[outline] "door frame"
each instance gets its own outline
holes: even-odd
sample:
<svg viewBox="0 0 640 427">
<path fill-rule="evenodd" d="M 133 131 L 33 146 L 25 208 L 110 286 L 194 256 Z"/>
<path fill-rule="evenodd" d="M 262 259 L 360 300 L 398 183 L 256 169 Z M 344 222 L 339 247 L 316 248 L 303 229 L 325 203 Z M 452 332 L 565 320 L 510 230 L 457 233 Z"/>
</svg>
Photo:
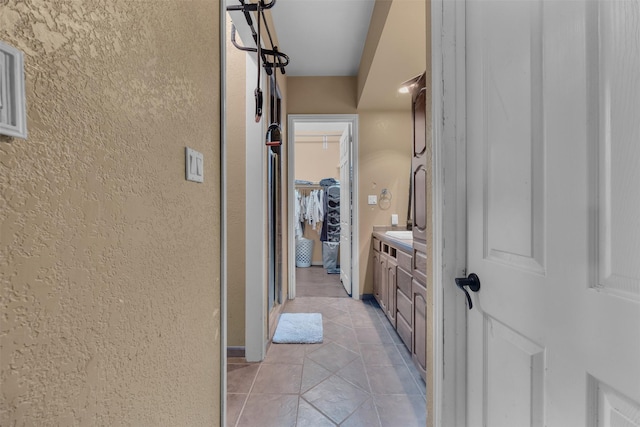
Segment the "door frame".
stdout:
<svg viewBox="0 0 640 427">
<path fill-rule="evenodd" d="M 289 114 L 287 124 L 287 163 L 288 209 L 288 299 L 294 299 L 296 294 L 295 273 L 295 240 L 294 219 L 295 187 L 294 189 L 295 171 L 295 123 L 351 123 L 352 137 L 350 154 L 352 167 L 351 198 L 352 213 L 351 228 L 352 263 L 351 267 L 352 299 L 360 299 L 359 270 L 358 257 L 353 255 L 358 247 L 359 237 L 359 232 L 357 224 L 358 211 L 358 114 Z"/>
<path fill-rule="evenodd" d="M 466 139 L 465 34 L 466 16 L 464 1 L 431 0 L 432 44 L 432 106 L 433 226 L 433 307 L 431 319 L 434 326 L 433 383 L 430 390 L 434 397 L 432 425 L 467 426 L 466 370 L 467 358 L 466 338 L 467 330 L 466 326 L 467 310 L 464 296 L 458 292 L 454 282 L 454 278 L 466 276 L 467 233 L 466 226 Z"/>
</svg>

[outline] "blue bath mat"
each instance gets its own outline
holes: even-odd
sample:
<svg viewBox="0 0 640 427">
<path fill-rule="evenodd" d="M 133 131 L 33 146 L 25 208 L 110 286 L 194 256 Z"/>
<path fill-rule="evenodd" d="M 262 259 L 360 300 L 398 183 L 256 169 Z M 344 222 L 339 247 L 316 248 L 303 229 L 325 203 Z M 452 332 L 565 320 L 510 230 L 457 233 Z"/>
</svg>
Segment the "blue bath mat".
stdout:
<svg viewBox="0 0 640 427">
<path fill-rule="evenodd" d="M 321 313 L 283 313 L 280 316 L 277 328 L 273 337 L 273 343 L 321 343 L 323 339 L 322 317 Z"/>
</svg>

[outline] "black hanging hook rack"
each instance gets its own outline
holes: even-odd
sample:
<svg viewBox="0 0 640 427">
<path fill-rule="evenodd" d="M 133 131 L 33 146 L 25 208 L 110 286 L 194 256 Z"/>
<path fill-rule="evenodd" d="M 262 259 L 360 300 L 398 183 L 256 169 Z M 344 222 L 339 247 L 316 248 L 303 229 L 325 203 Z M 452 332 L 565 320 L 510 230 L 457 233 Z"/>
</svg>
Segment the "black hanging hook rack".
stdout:
<svg viewBox="0 0 640 427">
<path fill-rule="evenodd" d="M 265 26 L 270 43 L 271 49 L 260 48 L 260 55 L 262 62 L 267 74 L 271 76 L 273 68 L 279 68 L 282 74 L 285 74 L 285 68 L 289 63 L 289 57 L 278 49 L 274 44 L 268 24 L 264 14 L 264 9 L 269 9 L 275 6 L 276 0 L 266 3 L 261 0 L 256 3 L 245 3 L 245 0 L 238 0 L 241 4 L 235 5 L 227 6 L 226 11 L 242 11 L 251 31 L 253 39 L 256 44 L 256 48 L 246 47 L 239 45 L 236 40 L 236 27 L 232 24 L 231 33 L 231 40 L 234 46 L 240 50 L 251 52 L 258 52 L 258 47 L 262 36 L 255 30 L 253 21 L 250 12 L 257 12 L 257 20 L 262 20 Z M 268 56 L 273 58 L 270 62 Z M 258 22 L 258 27 L 260 26 L 260 22 Z"/>
</svg>

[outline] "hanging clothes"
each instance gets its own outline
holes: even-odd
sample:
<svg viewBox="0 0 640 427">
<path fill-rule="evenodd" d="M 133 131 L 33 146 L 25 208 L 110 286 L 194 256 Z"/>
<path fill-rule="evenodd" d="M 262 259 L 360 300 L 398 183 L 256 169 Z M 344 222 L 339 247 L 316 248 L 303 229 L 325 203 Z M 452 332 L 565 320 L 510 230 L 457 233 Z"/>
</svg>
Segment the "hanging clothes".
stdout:
<svg viewBox="0 0 640 427">
<path fill-rule="evenodd" d="M 318 230 L 318 224 L 322 223 L 325 217 L 324 200 L 324 190 L 320 189 L 311 190 L 309 193 L 302 192 L 297 189 L 295 191 L 295 207 L 294 216 L 296 219 L 295 229 L 296 237 L 302 237 L 304 233 L 304 228 L 305 224 L 310 224 L 313 230 Z"/>
<path fill-rule="evenodd" d="M 317 224 L 323 221 L 324 213 L 324 208 L 323 204 L 324 196 L 324 190 L 313 190 L 310 194 L 307 199 L 307 203 L 306 218 L 309 225 L 311 225 L 313 230 L 317 230 Z"/>
<path fill-rule="evenodd" d="M 296 239 L 302 239 L 304 232 L 303 225 L 304 227 L 304 221 L 302 213 L 302 206 L 303 200 L 302 202 L 303 197 L 301 193 L 297 190 L 295 190 L 294 216 L 295 220 L 294 231 Z"/>
</svg>

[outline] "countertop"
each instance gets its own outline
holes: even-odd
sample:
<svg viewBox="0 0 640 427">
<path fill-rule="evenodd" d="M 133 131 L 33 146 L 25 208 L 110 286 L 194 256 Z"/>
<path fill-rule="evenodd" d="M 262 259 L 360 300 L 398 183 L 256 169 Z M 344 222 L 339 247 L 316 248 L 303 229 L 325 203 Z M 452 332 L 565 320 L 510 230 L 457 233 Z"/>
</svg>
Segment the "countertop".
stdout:
<svg viewBox="0 0 640 427">
<path fill-rule="evenodd" d="M 390 236 L 384 233 L 387 231 L 404 230 L 403 228 L 393 227 L 374 227 L 372 235 L 382 241 L 393 246 L 402 251 L 411 255 L 413 251 L 413 239 L 402 239 Z"/>
</svg>

